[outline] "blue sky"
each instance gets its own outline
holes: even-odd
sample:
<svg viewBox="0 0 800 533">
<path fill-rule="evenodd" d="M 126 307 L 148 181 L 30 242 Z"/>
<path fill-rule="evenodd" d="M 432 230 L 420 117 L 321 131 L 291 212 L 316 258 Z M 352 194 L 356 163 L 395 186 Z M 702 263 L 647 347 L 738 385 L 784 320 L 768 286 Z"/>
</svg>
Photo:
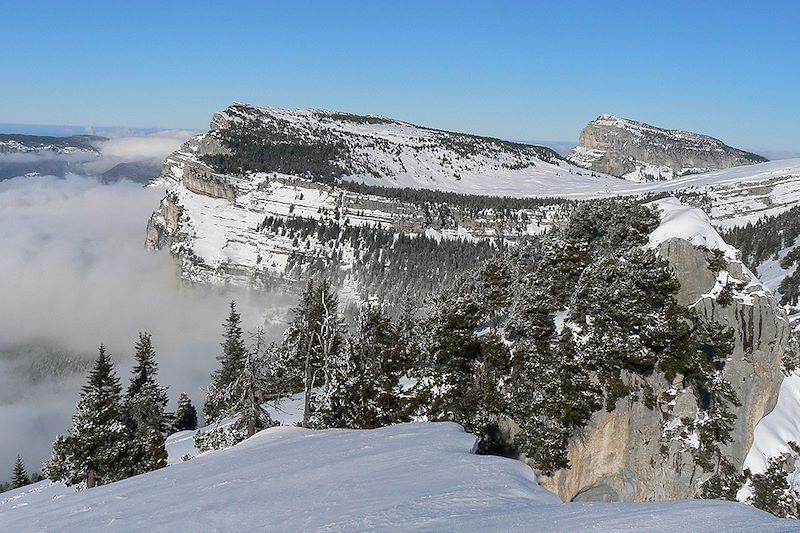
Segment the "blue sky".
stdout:
<svg viewBox="0 0 800 533">
<path fill-rule="evenodd" d="M 66 124 L 205 129 L 212 113 L 235 100 L 282 107 L 311 107 L 387 115 L 428 126 L 515 139 L 572 140 L 589 119 L 607 112 L 663 126 L 709 133 L 741 148 L 800 151 L 800 2 L 674 1 L 448 2 L 444 1 L 302 2 L 159 2 L 5 2 L 0 27 L 4 70 L 0 87 L 0 123 Z"/>
</svg>

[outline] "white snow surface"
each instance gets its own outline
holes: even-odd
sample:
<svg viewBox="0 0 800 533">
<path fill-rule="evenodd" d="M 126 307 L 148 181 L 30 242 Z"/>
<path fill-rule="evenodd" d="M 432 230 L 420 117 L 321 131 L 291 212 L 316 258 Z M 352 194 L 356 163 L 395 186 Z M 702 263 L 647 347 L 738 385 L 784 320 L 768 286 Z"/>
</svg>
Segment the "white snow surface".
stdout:
<svg viewBox="0 0 800 533">
<path fill-rule="evenodd" d="M 782 383 L 775 408 L 757 424 L 754 430 L 753 444 L 746 457 L 743 467 L 748 468 L 755 473 L 760 473 L 766 470 L 769 460 L 784 453 L 793 453 L 788 443 L 793 442 L 800 444 L 800 388 L 800 375 L 794 374 L 785 378 Z"/>
<path fill-rule="evenodd" d="M 786 246 L 779 251 L 777 259 L 770 257 L 757 266 L 757 271 L 759 279 L 774 292 L 776 292 L 781 282 L 785 277 L 793 274 L 797 267 L 793 265 L 789 268 L 785 269 L 781 266 L 781 262 L 788 253 L 794 248 L 800 246 L 800 236 L 790 246 Z"/>
<path fill-rule="evenodd" d="M 677 198 L 670 197 L 650 203 L 658 208 L 661 213 L 661 223 L 649 236 L 649 248 L 656 248 L 663 242 L 672 238 L 679 238 L 687 240 L 696 246 L 702 246 L 724 252 L 726 259 L 730 261 L 737 261 L 739 253 L 734 247 L 728 245 L 713 226 L 708 216 L 700 209 L 682 204 Z"/>
<path fill-rule="evenodd" d="M 278 427 L 266 430 L 230 449 L 207 453 L 187 462 L 79 493 L 45 481 L 0 496 L 0 530 L 17 532 L 168 531 L 468 531 L 674 531 L 681 523 L 694 531 L 797 531 L 797 522 L 779 519 L 739 503 L 716 501 L 653 502 L 628 504 L 564 503 L 538 485 L 531 469 L 517 460 L 472 454 L 477 439 L 453 423 L 412 423 L 371 430 L 307 430 L 295 427 Z"/>
</svg>

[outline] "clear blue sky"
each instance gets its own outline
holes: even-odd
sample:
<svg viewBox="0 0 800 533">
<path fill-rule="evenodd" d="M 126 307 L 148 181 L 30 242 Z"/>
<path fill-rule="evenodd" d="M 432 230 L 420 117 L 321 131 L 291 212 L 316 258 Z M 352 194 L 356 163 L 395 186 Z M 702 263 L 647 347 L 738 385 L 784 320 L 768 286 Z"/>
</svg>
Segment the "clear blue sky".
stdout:
<svg viewBox="0 0 800 533">
<path fill-rule="evenodd" d="M 469 2 L 426 1 L 222 2 L 160 0 L 129 2 L 3 1 L 0 22 L 3 73 L 0 84 L 0 123 L 71 124 L 109 126 L 206 128 L 212 112 L 236 100 L 282 107 L 312 107 L 386 115 L 429 126 L 516 139 L 572 140 L 585 123 L 604 111 L 658 125 L 709 133 L 739 147 L 800 151 L 800 1 L 753 2 L 697 0 L 687 2 L 625 1 Z"/>
</svg>

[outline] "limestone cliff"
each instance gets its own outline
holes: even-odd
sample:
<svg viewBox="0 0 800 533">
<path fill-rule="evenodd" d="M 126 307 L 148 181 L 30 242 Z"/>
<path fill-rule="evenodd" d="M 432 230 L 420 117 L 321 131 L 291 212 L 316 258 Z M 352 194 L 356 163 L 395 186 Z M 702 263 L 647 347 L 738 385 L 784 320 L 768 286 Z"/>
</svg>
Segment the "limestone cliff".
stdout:
<svg viewBox="0 0 800 533">
<path fill-rule="evenodd" d="M 556 181 L 564 179 L 573 167 L 547 149 L 428 129 L 388 119 L 309 110 L 284 111 L 236 104 L 213 116 L 208 132 L 194 137 L 165 159 L 160 177 L 153 182 L 168 187 L 163 200 L 148 222 L 145 244 L 149 250 L 167 249 L 177 258 L 183 278 L 194 282 L 220 284 L 229 283 L 257 287 L 302 277 L 303 270 L 313 266 L 331 272 L 352 272 L 353 264 L 375 262 L 355 240 L 343 236 L 354 228 L 440 243 L 458 241 L 477 247 L 496 248 L 497 243 L 544 231 L 558 217 L 562 201 L 491 199 L 467 199 L 449 192 L 422 191 L 391 194 L 399 185 L 423 183 L 432 188 L 449 183 L 466 184 L 469 171 L 492 187 L 496 182 L 483 174 L 494 172 L 517 187 L 526 174 L 538 181 L 543 172 Z M 341 166 L 363 181 L 387 184 L 384 190 L 353 185 L 346 181 L 318 175 L 322 170 Z M 458 261 L 465 269 L 471 263 Z"/>
<path fill-rule="evenodd" d="M 702 484 L 711 474 L 696 464 L 693 452 L 698 446 L 698 428 L 704 423 L 703 414 L 697 395 L 682 387 L 680 375 L 670 384 L 658 373 L 645 378 L 657 395 L 657 406 L 652 410 L 640 401 L 621 401 L 613 412 L 597 411 L 570 443 L 568 454 L 571 468 L 558 471 L 551 477 L 540 477 L 540 482 L 565 500 L 634 501 L 690 498 L 699 496 Z M 734 349 L 721 374 L 733 387 L 741 405 L 734 410 L 736 417 L 731 440 L 721 450 L 739 472 L 753 441 L 753 432 L 757 423 L 773 409 L 784 377 L 781 367 L 783 358 L 795 349 L 789 321 L 771 293 L 744 267 L 730 248 L 716 251 L 698 243 L 725 245 L 709 225 L 696 224 L 684 227 L 686 234 L 650 243 L 660 255 L 668 260 L 681 284 L 677 302 L 693 308 L 703 317 L 732 328 L 734 336 Z M 665 211 L 675 208 L 675 204 L 667 204 Z"/>
<path fill-rule="evenodd" d="M 569 160 L 593 170 L 606 173 L 634 181 L 652 181 L 667 180 L 679 176 L 717 170 L 767 161 L 764 157 L 731 147 L 709 136 L 677 130 L 667 130 L 642 123 L 609 115 L 601 115 L 586 126 L 580 134 L 579 145 L 572 150 Z"/>
</svg>

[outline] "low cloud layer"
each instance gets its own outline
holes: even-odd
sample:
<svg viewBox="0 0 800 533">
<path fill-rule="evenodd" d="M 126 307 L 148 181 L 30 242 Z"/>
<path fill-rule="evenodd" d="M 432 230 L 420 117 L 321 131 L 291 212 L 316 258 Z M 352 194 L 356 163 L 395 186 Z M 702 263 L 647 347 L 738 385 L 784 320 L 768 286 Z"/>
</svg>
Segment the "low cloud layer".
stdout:
<svg viewBox="0 0 800 533">
<path fill-rule="evenodd" d="M 54 174 L 62 176 L 69 172 L 77 174 L 98 176 L 122 163 L 133 163 L 152 166 L 156 174 L 165 157 L 175 150 L 193 135 L 191 131 L 179 130 L 165 130 L 138 136 L 127 136 L 111 138 L 106 141 L 98 142 L 96 146 L 100 153 L 80 152 L 65 154 L 49 151 L 14 153 L 0 153 L 0 180 L 22 175 L 28 172 L 36 172 L 40 174 Z"/>
<path fill-rule="evenodd" d="M 0 182 L 0 388 L 0 427 L 4 428 L 0 448 L 0 480 L 6 479 L 17 452 L 35 469 L 48 456 L 53 437 L 67 428 L 83 377 L 83 372 L 51 378 L 35 358 L 51 363 L 49 356 L 39 354 L 32 346 L 88 360 L 95 356 L 98 345 L 104 342 L 119 364 L 118 374 L 126 383 L 132 358 L 133 344 L 139 331 L 151 332 L 159 355 L 161 383 L 170 386 L 171 408 L 180 392 L 185 390 L 200 408 L 209 372 L 215 367 L 221 339 L 221 324 L 227 316 L 227 301 L 236 298 L 249 330 L 266 319 L 277 337 L 293 298 L 287 295 L 258 295 L 192 287 L 180 282 L 169 253 L 147 253 L 143 247 L 146 222 L 164 192 L 125 181 L 112 185 L 101 185 L 93 178 L 69 175 L 65 178 L 47 177 L 17 178 Z M 131 153 L 142 149 L 142 145 L 120 143 L 112 149 L 118 153 Z"/>
<path fill-rule="evenodd" d="M 117 164 L 125 162 L 147 162 L 160 163 L 172 152 L 192 136 L 192 132 L 180 130 L 171 130 L 154 133 L 146 136 L 122 137 L 112 138 L 98 145 L 102 156 L 99 160 L 84 165 L 86 172 L 92 174 L 99 174 L 111 168 Z"/>
</svg>

